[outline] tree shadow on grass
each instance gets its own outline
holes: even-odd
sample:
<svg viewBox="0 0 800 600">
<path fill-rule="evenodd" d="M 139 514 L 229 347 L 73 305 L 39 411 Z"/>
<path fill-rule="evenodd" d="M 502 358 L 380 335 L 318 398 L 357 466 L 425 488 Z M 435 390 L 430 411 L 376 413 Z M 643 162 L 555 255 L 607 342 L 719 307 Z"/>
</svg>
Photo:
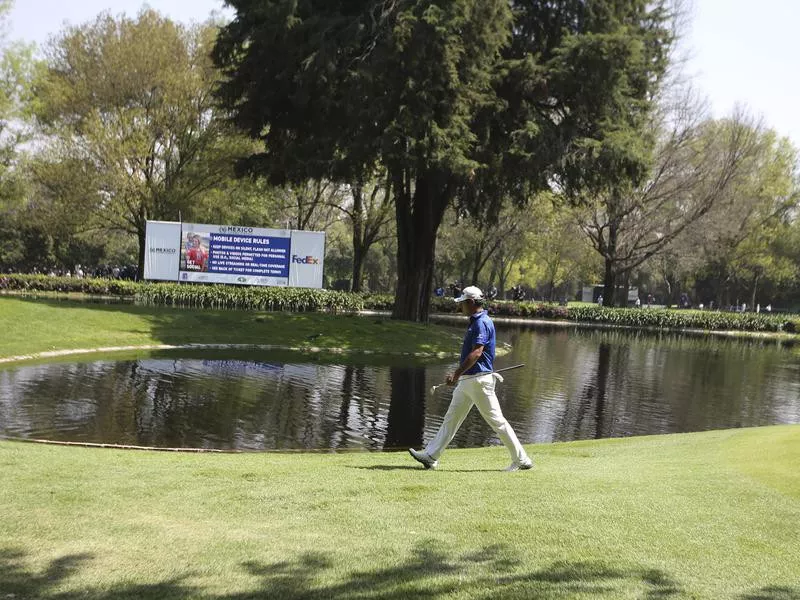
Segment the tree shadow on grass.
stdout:
<svg viewBox="0 0 800 600">
<path fill-rule="evenodd" d="M 740 596 L 740 600 L 800 600 L 800 587 L 774 586 L 767 586 L 760 589 Z"/>
<path fill-rule="evenodd" d="M 537 570 L 526 571 L 523 559 L 504 545 L 491 545 L 458 555 L 448 552 L 434 541 L 421 542 L 405 559 L 397 561 L 379 561 L 383 566 L 368 570 L 362 563 L 349 564 L 344 556 L 313 552 L 275 563 L 245 562 L 240 567 L 255 580 L 250 590 L 238 593 L 216 595 L 186 583 L 192 572 L 162 582 L 146 584 L 110 584 L 101 588 L 78 584 L 72 586 L 77 591 L 61 591 L 73 578 L 79 581 L 80 569 L 86 567 L 93 557 L 86 554 L 76 554 L 58 558 L 41 572 L 33 572 L 24 566 L 25 553 L 12 550 L 0 551 L 0 598 L 34 598 L 44 600 L 186 600 L 193 598 L 212 600 L 321 600 L 325 599 L 422 600 L 441 598 L 453 594 L 485 600 L 497 598 L 518 599 L 570 598 L 578 594 L 618 597 L 632 596 L 654 600 L 676 596 L 682 592 L 680 585 L 664 572 L 635 566 L 614 566 L 606 562 L 559 562 Z M 783 596 L 754 596 L 745 598 L 783 600 Z"/>
<path fill-rule="evenodd" d="M 45 570 L 39 573 L 32 572 L 23 565 L 25 553 L 10 549 L 0 549 L 0 599 L 29 600 L 120 600 L 161 599 L 166 600 L 195 598 L 197 591 L 183 585 L 177 580 L 142 585 L 120 584 L 102 590 L 84 589 L 73 592 L 64 592 L 57 589 L 60 585 L 78 574 L 81 568 L 95 557 L 89 553 L 73 554 L 54 559 Z"/>
<path fill-rule="evenodd" d="M 410 470 L 423 472 L 427 470 L 422 466 L 416 465 L 374 465 L 370 466 L 353 466 L 348 468 L 365 470 L 380 471 Z M 503 468 L 471 469 L 462 469 L 444 468 L 435 470 L 435 472 L 458 473 L 481 473 L 504 472 L 504 466 Z"/>
</svg>

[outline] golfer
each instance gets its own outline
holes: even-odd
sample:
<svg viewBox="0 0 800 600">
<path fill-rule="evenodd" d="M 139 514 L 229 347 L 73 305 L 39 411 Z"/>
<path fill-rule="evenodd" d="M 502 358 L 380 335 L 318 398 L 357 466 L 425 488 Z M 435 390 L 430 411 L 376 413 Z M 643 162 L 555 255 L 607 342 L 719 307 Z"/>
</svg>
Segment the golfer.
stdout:
<svg viewBox="0 0 800 600">
<path fill-rule="evenodd" d="M 469 317 L 469 326 L 463 342 L 459 368 L 452 374 L 447 376 L 447 385 L 454 385 L 458 382 L 442 424 L 434 439 L 428 443 L 423 451 L 409 449 L 410 454 L 427 469 L 436 469 L 439 458 L 452 439 L 474 404 L 478 407 L 482 416 L 495 432 L 511 454 L 512 461 L 506 471 L 526 470 L 532 468 L 532 463 L 510 425 L 503 416 L 494 388 L 497 375 L 493 374 L 493 363 L 495 355 L 495 327 L 482 305 L 484 300 L 482 291 L 474 286 L 467 286 L 455 301 L 461 303 L 462 312 Z M 460 381 L 461 375 L 477 375 Z"/>
</svg>

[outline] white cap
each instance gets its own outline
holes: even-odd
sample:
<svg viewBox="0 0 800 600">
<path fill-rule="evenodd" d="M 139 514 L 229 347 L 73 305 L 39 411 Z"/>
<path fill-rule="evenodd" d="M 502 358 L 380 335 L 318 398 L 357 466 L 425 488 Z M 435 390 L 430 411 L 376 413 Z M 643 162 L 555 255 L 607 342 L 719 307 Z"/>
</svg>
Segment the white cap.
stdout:
<svg viewBox="0 0 800 600">
<path fill-rule="evenodd" d="M 457 302 L 462 302 L 466 300 L 480 300 L 484 299 L 483 293 L 478 287 L 474 286 L 468 286 L 462 290 L 462 295 L 454 299 L 456 303 Z"/>
</svg>

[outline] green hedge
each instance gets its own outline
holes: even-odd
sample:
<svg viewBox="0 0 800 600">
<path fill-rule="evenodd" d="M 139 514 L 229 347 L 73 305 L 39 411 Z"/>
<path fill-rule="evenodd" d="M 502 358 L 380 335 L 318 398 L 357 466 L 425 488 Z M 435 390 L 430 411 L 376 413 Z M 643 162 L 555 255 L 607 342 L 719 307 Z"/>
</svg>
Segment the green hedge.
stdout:
<svg viewBox="0 0 800 600">
<path fill-rule="evenodd" d="M 172 283 L 140 283 L 128 281 L 101 279 L 82 279 L 33 275 L 2 275 L 0 279 L 0 290 L 57 292 L 130 297 L 143 304 L 236 309 L 305 312 L 309 311 L 350 312 L 363 310 L 363 299 L 361 295 L 324 290 L 297 288 L 227 286 L 223 285 L 191 285 Z"/>
<path fill-rule="evenodd" d="M 139 283 L 119 280 L 62 278 L 39 275 L 0 275 L 0 290 L 62 292 L 76 292 L 88 294 L 131 297 L 144 304 L 255 310 L 351 312 L 362 310 L 392 311 L 394 298 L 390 295 L 364 294 L 297 288 L 230 286 L 218 285 L 193 285 L 170 283 Z M 752 331 L 800 333 L 800 320 L 795 316 L 748 313 L 703 312 L 672 309 L 652 309 L 606 308 L 593 305 L 566 307 L 552 304 L 528 302 L 492 301 L 487 306 L 491 314 L 500 317 L 515 317 L 599 323 L 624 326 L 681 329 Z M 431 311 L 435 313 L 457 313 L 460 307 L 449 297 L 431 299 Z"/>
<path fill-rule="evenodd" d="M 169 283 L 170 284 L 142 284 L 136 295 L 137 302 L 155 305 L 175 305 L 197 307 L 230 308 L 252 310 L 307 312 L 355 312 L 363 309 L 363 300 L 360 295 L 334 291 L 301 288 L 261 287 L 251 287 L 216 285 L 185 285 Z"/>
<path fill-rule="evenodd" d="M 702 312 L 673 309 L 621 308 L 608 308 L 592 305 L 566 307 L 547 303 L 500 301 L 491 301 L 487 306 L 490 313 L 496 317 L 527 318 L 597 323 L 644 328 L 723 330 L 729 331 L 800 332 L 800 320 L 786 315 L 772 315 L 765 313 L 733 313 L 709 311 Z M 392 310 L 393 297 L 386 295 L 365 296 L 364 303 L 365 308 L 375 310 Z M 431 299 L 431 311 L 435 313 L 457 313 L 460 307 L 449 297 Z"/>
<path fill-rule="evenodd" d="M 52 277 L 45 275 L 15 275 L 0 275 L 0 291 L 8 290 L 21 291 L 38 291 L 68 293 L 82 293 L 96 295 L 121 296 L 134 296 L 142 284 L 126 280 L 83 278 Z"/>
</svg>

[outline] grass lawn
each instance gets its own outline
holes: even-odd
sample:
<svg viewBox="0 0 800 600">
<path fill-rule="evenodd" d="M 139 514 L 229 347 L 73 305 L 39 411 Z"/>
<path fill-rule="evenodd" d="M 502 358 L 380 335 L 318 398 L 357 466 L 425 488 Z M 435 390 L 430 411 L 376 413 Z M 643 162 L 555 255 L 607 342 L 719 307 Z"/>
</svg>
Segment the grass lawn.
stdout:
<svg viewBox="0 0 800 600">
<path fill-rule="evenodd" d="M 798 599 L 800 590 L 800 425 L 728 431 L 529 446 L 537 466 L 529 472 L 503 473 L 505 449 L 448 450 L 438 471 L 423 471 L 405 454 L 177 454 L 44 446 L 0 441 L 0 598 L 119 600 L 124 599 L 267 599 L 548 598 L 669 598 Z"/>
<path fill-rule="evenodd" d="M 138 345 L 204 343 L 258 344 L 305 348 L 342 348 L 348 350 L 393 354 L 416 353 L 446 353 L 449 357 L 460 348 L 461 338 L 458 331 L 441 326 L 394 322 L 387 319 L 313 313 L 279 313 L 135 306 L 128 304 L 95 304 L 53 299 L 35 300 L 16 297 L 0 297 L 0 358 L 52 350 Z"/>
</svg>

